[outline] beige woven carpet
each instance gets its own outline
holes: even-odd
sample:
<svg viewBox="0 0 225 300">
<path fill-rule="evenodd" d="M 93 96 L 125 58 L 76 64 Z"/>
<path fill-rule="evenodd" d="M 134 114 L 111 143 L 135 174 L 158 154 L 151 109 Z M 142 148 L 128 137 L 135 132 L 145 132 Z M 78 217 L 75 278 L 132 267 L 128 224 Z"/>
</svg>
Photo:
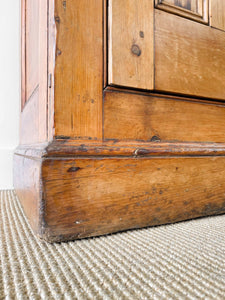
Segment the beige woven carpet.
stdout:
<svg viewBox="0 0 225 300">
<path fill-rule="evenodd" d="M 34 236 L 30 228 L 13 191 L 0 191 L 0 299 L 225 299 L 225 216 L 205 218 L 172 225 L 163 226 L 141 230 L 137 230 L 103 237 L 52 245 L 41 241 Z"/>
</svg>

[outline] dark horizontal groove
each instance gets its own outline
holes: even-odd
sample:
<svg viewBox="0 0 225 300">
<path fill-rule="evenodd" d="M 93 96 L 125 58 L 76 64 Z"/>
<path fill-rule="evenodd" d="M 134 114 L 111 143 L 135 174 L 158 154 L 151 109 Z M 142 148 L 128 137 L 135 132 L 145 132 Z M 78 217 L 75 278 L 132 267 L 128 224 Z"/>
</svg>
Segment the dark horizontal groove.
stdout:
<svg viewBox="0 0 225 300">
<path fill-rule="evenodd" d="M 104 91 L 125 92 L 123 93 L 137 94 L 141 95 L 157 97 L 164 98 L 168 97 L 170 98 L 174 97 L 178 98 L 182 100 L 193 100 L 198 101 L 198 100 L 207 102 L 216 103 L 217 103 L 225 105 L 225 99 L 217 99 L 192 95 L 186 95 L 178 93 L 174 93 L 166 91 L 151 90 L 135 88 L 131 87 L 125 87 L 117 85 L 109 85 L 104 88 Z"/>
</svg>

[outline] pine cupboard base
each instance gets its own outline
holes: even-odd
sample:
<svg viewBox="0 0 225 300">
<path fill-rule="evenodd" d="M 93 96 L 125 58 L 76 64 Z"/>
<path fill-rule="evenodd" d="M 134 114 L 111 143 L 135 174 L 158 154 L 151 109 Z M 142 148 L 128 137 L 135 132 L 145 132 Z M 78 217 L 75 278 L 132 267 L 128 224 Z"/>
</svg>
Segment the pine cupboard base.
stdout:
<svg viewBox="0 0 225 300">
<path fill-rule="evenodd" d="M 14 154 L 14 186 L 25 213 L 33 229 L 39 237 L 49 242 L 58 242 L 100 235 L 131 229 L 170 223 L 200 217 L 225 213 L 225 18 L 224 14 L 225 0 L 168 1 L 150 0 L 76 0 L 72 1 L 52 0 L 41 1 L 33 0 L 22 0 L 21 46 L 22 60 L 21 114 L 20 143 Z"/>
<path fill-rule="evenodd" d="M 15 156 L 15 187 L 25 211 L 34 230 L 40 237 L 50 242 L 58 242 L 106 234 L 124 230 L 162 224 L 171 223 L 188 219 L 225 213 L 225 145 L 177 144 L 172 145 L 155 143 L 142 145 L 124 145 L 120 143 L 93 143 L 81 145 L 75 141 L 56 140 L 50 144 L 39 147 L 21 147 L 17 149 Z"/>
</svg>

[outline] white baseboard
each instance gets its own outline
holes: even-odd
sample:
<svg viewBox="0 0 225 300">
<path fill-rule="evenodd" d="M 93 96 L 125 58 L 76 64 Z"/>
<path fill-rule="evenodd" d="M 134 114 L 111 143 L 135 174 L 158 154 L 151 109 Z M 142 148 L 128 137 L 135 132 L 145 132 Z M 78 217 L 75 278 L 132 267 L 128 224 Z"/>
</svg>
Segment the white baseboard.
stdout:
<svg viewBox="0 0 225 300">
<path fill-rule="evenodd" d="M 12 189 L 13 187 L 13 153 L 15 149 L 16 148 L 0 148 L 0 190 L 5 189 Z"/>
</svg>

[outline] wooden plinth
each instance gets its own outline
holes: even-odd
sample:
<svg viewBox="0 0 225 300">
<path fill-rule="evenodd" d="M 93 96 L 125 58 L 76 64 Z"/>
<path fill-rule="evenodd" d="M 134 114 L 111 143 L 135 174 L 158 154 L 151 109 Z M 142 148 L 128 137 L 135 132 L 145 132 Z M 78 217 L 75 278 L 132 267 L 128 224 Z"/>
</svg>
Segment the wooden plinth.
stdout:
<svg viewBox="0 0 225 300">
<path fill-rule="evenodd" d="M 160 143 L 154 142 L 146 144 L 97 143 L 81 144 L 75 141 L 67 140 L 55 140 L 53 143 L 36 146 L 20 146 L 17 150 L 14 157 L 15 163 L 14 181 L 16 190 L 25 212 L 35 232 L 42 238 L 50 242 L 58 242 L 105 234 L 130 229 L 176 222 L 198 217 L 225 213 L 225 145 L 221 143 L 215 144 L 201 144 L 181 143 L 173 146 L 169 143 Z"/>
</svg>

